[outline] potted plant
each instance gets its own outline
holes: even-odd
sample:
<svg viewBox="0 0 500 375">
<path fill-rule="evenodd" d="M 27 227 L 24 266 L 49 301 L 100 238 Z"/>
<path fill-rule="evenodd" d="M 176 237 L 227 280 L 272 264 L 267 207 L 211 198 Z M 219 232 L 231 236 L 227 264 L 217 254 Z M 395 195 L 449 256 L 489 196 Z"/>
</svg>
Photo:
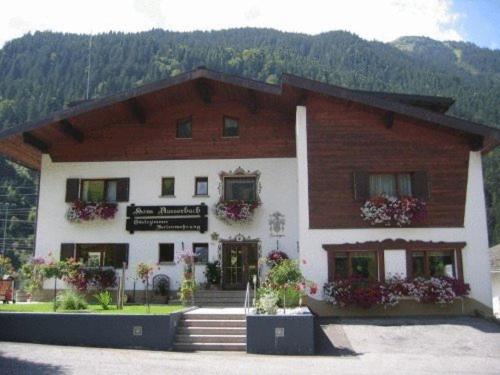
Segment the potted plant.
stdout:
<svg viewBox="0 0 500 375">
<path fill-rule="evenodd" d="M 220 267 L 219 261 L 216 261 L 212 262 L 208 262 L 206 265 L 206 269 L 204 273 L 206 277 L 207 284 L 207 288 L 215 289 L 219 287 L 220 283 L 221 276 Z"/>
</svg>

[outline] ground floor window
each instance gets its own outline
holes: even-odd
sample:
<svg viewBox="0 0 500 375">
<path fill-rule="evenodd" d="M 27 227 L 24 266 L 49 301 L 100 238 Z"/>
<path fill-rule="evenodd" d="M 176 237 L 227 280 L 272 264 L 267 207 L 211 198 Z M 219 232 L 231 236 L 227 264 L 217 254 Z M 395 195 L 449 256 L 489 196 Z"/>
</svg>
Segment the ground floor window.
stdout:
<svg viewBox="0 0 500 375">
<path fill-rule="evenodd" d="M 409 264 L 409 277 L 413 278 L 420 277 L 441 277 L 439 276 L 457 277 L 456 256 L 455 250 L 416 250 L 408 251 L 407 255 Z"/>
<path fill-rule="evenodd" d="M 80 261 L 90 267 L 107 267 L 122 268 L 123 264 L 124 263 L 128 264 L 128 244 L 70 244 L 66 243 L 61 245 L 61 260 L 70 258 L 74 258 Z"/>
<path fill-rule="evenodd" d="M 159 244 L 159 263 L 173 263 L 174 261 L 174 244 L 172 243 L 161 243 L 163 244 Z"/>
<path fill-rule="evenodd" d="M 209 246 L 208 248 L 208 243 L 194 243 L 193 246 L 193 252 L 195 255 L 195 263 L 201 264 L 205 264 L 208 263 L 208 252 Z"/>
<path fill-rule="evenodd" d="M 377 251 L 336 251 L 332 253 L 333 269 L 333 279 L 342 278 L 357 278 L 371 280 L 379 280 L 379 274 L 378 255 Z"/>
</svg>

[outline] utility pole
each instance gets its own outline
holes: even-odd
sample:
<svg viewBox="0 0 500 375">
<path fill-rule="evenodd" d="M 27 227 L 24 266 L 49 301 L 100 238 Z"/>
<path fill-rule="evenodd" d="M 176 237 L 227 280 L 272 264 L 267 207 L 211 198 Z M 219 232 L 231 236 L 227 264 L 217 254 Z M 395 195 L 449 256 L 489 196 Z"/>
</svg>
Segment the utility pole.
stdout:
<svg viewBox="0 0 500 375">
<path fill-rule="evenodd" d="M 4 205 L 5 209 L 4 214 L 4 222 L 3 235 L 3 239 L 2 254 L 4 255 L 6 251 L 6 243 L 7 227 L 8 215 L 9 205 L 10 205 L 9 203 L 5 203 Z"/>
</svg>

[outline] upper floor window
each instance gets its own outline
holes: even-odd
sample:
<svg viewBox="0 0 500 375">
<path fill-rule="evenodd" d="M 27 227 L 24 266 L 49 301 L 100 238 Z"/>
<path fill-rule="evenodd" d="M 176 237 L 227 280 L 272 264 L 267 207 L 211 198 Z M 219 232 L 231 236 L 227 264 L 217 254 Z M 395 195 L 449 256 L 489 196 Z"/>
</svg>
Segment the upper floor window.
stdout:
<svg viewBox="0 0 500 375">
<path fill-rule="evenodd" d="M 412 196 L 412 179 L 410 173 L 397 173 L 395 174 L 370 174 L 369 181 L 370 197 L 384 195 L 394 197 Z"/>
<path fill-rule="evenodd" d="M 255 202 L 257 199 L 257 186 L 256 177 L 224 177 L 224 201 L 236 201 Z"/>
<path fill-rule="evenodd" d="M 230 117 L 224 116 L 223 121 L 223 137 L 238 137 L 239 135 L 239 124 L 238 119 Z"/>
<path fill-rule="evenodd" d="M 358 201 L 365 201 L 371 198 L 382 195 L 401 198 L 402 197 L 411 197 L 418 198 L 422 200 L 428 200 L 430 195 L 430 185 L 425 171 L 404 172 L 394 173 L 372 173 L 365 171 L 354 171 L 353 176 L 354 198 Z"/>
<path fill-rule="evenodd" d="M 208 178 L 206 177 L 196 177 L 195 180 L 195 195 L 198 196 L 207 196 L 208 194 Z"/>
<path fill-rule="evenodd" d="M 192 121 L 191 117 L 186 119 L 179 120 L 177 121 L 176 138 L 192 138 Z"/>
<path fill-rule="evenodd" d="M 97 179 L 77 179 L 71 178 L 66 180 L 66 191 L 65 202 L 73 202 L 80 200 L 87 202 L 125 202 L 129 200 L 129 178 Z"/>
<path fill-rule="evenodd" d="M 162 188 L 161 195 L 164 196 L 174 196 L 175 194 L 175 178 L 173 177 L 165 177 L 163 178 L 162 179 Z"/>
<path fill-rule="evenodd" d="M 86 202 L 100 202 L 104 201 L 109 202 L 116 202 L 117 192 L 117 180 L 82 180 L 82 200 Z"/>
</svg>

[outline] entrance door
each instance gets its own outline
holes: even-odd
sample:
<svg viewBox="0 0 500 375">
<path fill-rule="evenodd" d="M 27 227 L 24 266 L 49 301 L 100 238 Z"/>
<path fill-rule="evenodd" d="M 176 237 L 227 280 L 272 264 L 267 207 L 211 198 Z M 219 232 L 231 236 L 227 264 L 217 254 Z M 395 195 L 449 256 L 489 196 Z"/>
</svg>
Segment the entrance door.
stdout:
<svg viewBox="0 0 500 375">
<path fill-rule="evenodd" d="M 258 258 L 257 243 L 253 242 L 231 242 L 229 243 L 224 243 L 222 249 L 223 253 L 222 260 L 223 284 L 223 289 L 245 289 L 247 282 L 252 282 L 253 276 L 257 274 Z"/>
</svg>

